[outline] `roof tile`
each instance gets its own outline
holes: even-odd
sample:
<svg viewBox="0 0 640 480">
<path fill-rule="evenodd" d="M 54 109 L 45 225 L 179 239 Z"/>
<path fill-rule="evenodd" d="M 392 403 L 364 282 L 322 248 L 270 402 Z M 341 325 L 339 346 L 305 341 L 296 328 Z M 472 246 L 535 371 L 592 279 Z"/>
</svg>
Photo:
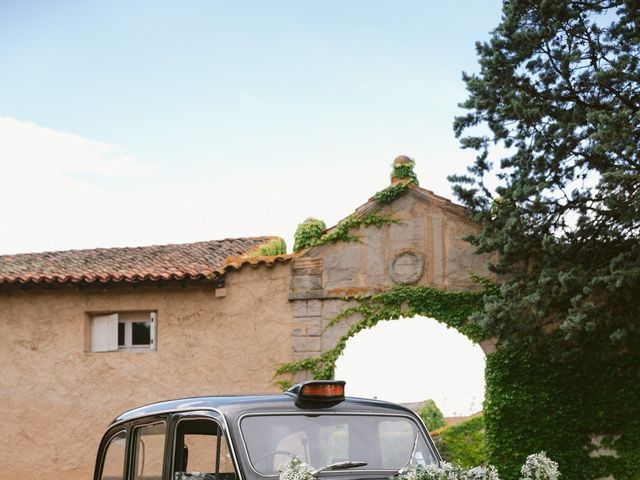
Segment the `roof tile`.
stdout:
<svg viewBox="0 0 640 480">
<path fill-rule="evenodd" d="M 180 244 L 126 248 L 107 248 L 8 255 L 0 256 L 0 284 L 30 284 L 39 283 L 62 284 L 68 283 L 123 282 L 195 279 L 204 279 L 231 269 L 235 270 L 246 264 L 257 265 L 261 264 L 272 265 L 277 261 L 284 261 L 289 256 L 265 257 L 251 258 L 251 254 L 260 246 L 278 237 L 248 237 Z"/>
</svg>

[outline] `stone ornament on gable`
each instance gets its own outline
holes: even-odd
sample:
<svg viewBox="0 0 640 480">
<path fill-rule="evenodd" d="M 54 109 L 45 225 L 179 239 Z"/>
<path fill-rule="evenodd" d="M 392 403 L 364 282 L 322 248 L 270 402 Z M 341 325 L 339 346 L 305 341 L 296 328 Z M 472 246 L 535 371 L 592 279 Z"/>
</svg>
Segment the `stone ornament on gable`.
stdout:
<svg viewBox="0 0 640 480">
<path fill-rule="evenodd" d="M 413 250 L 403 250 L 395 255 L 390 264 L 389 272 L 390 276 L 394 283 L 404 285 L 415 284 L 421 279 L 424 273 L 425 265 L 425 259 L 424 255 Z"/>
</svg>

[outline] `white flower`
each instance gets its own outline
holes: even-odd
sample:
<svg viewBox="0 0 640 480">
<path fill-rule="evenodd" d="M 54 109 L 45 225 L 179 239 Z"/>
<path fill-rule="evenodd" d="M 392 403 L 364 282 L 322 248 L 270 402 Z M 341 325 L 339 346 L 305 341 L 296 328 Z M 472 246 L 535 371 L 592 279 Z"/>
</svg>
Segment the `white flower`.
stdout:
<svg viewBox="0 0 640 480">
<path fill-rule="evenodd" d="M 545 452 L 539 452 L 541 453 L 529 455 L 521 470 L 522 475 L 521 480 L 557 480 L 560 475 L 558 468 L 558 464 L 546 456 Z"/>
<path fill-rule="evenodd" d="M 498 473 L 495 467 L 491 465 L 485 467 L 481 466 L 465 471 L 463 477 L 466 480 L 500 480 Z"/>
<path fill-rule="evenodd" d="M 496 469 L 492 466 L 485 467 L 481 466 L 466 470 L 457 465 L 452 464 L 442 461 L 441 466 L 431 465 L 422 466 L 418 465 L 410 465 L 402 474 L 397 476 L 396 480 L 500 480 Z"/>
<path fill-rule="evenodd" d="M 464 470 L 457 466 L 446 462 L 442 462 L 441 466 L 431 465 L 422 466 L 420 465 L 411 465 L 403 474 L 398 476 L 398 480 L 463 480 Z"/>
<path fill-rule="evenodd" d="M 288 460 L 279 466 L 279 480 L 314 480 L 313 472 L 314 470 L 312 466 L 302 461 L 297 457 L 291 456 Z"/>
</svg>

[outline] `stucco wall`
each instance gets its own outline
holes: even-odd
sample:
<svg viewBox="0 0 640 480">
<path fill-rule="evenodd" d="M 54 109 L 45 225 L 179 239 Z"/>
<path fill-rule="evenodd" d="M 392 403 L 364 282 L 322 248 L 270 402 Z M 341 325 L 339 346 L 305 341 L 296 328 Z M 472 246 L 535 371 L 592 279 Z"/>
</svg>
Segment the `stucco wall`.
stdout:
<svg viewBox="0 0 640 480">
<path fill-rule="evenodd" d="M 359 229 L 360 243 L 340 242 L 310 249 L 290 262 L 269 267 L 246 267 L 226 274 L 226 296 L 217 296 L 212 287 L 195 284 L 174 287 L 149 285 L 136 288 L 113 287 L 100 289 L 0 290 L 0 406 L 0 478 L 67 480 L 90 479 L 97 446 L 105 427 L 119 412 L 145 403 L 191 395 L 278 392 L 272 373 L 283 363 L 316 356 L 333 347 L 355 317 L 326 329 L 328 322 L 349 304 L 343 297 L 383 291 L 399 283 L 420 284 L 455 290 L 477 288 L 470 274 L 488 275 L 485 256 L 476 256 L 463 237 L 478 230 L 463 208 L 422 189 L 414 189 L 382 210 L 398 218 L 397 224 Z M 157 310 L 157 352 L 125 352 L 91 353 L 86 351 L 89 343 L 87 312 L 98 313 Z M 360 208 L 360 214 L 376 206 L 370 203 Z M 308 372 L 301 372 L 294 380 L 308 379 Z"/>
<path fill-rule="evenodd" d="M 225 297 L 216 297 L 212 288 L 193 284 L 186 287 L 156 287 L 90 289 L 80 290 L 60 288 L 47 291 L 0 291 L 0 406 L 0 478 L 70 480 L 91 478 L 97 445 L 107 424 L 120 412 L 138 405 L 164 399 L 207 394 L 278 392 L 271 375 L 277 366 L 292 359 L 292 310 L 287 298 L 291 266 L 285 265 L 245 269 L 227 274 Z M 157 352 L 86 352 L 86 312 L 111 312 L 137 310 L 157 310 Z"/>
</svg>

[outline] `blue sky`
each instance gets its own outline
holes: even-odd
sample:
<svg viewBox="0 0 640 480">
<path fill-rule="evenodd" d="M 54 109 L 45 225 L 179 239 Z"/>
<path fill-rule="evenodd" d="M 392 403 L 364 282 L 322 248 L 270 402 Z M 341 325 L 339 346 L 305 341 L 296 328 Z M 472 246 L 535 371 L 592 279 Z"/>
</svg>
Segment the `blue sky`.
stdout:
<svg viewBox="0 0 640 480">
<path fill-rule="evenodd" d="M 415 157 L 422 185 L 450 197 L 446 174 L 463 171 L 473 155 L 459 149 L 450 125 L 465 94 L 460 72 L 477 70 L 474 42 L 486 38 L 501 16 L 498 1 L 468 1 L 178 2 L 0 1 L 0 117 L 110 145 L 96 153 L 100 162 L 124 156 L 135 164 L 130 170 L 123 164 L 115 176 L 78 161 L 66 166 L 64 148 L 47 146 L 46 151 L 27 154 L 18 143 L 0 150 L 0 161 L 5 172 L 5 201 L 20 194 L 20 187 L 29 188 L 32 205 L 17 205 L 23 226 L 0 227 L 0 254 L 25 251 L 174 242 L 259 234 L 280 234 L 290 242 L 296 224 L 312 214 L 333 224 L 387 183 L 391 160 L 400 153 Z M 75 203 L 73 212 L 58 212 L 58 224 L 37 208 L 44 203 L 53 208 L 65 204 L 94 191 L 92 205 Z M 44 145 L 30 134 L 16 135 L 14 123 L 5 129 L 5 138 L 22 138 L 29 147 Z M 64 185 L 65 197 L 56 197 L 55 180 Z"/>
<path fill-rule="evenodd" d="M 296 225 L 310 215 L 334 224 L 387 185 L 391 161 L 401 153 L 415 158 L 421 186 L 451 198 L 447 174 L 463 172 L 474 154 L 460 150 L 451 127 L 458 103 L 466 98 L 461 71 L 478 71 L 474 41 L 485 40 L 500 18 L 501 1 L 472 1 L 209 1 L 91 1 L 1 0 L 0 5 L 0 169 L 0 254 L 50 250 L 172 243 L 251 235 L 282 235 L 290 246 Z"/>
<path fill-rule="evenodd" d="M 0 253 L 190 241 L 241 235 L 279 234 L 290 243 L 296 225 L 309 215 L 323 218 L 331 225 L 386 185 L 391 162 L 398 153 L 414 156 L 423 186 L 450 197 L 446 174 L 463 171 L 473 154 L 459 150 L 450 125 L 465 94 L 460 72 L 477 70 L 474 41 L 485 39 L 500 17 L 499 1 L 459 1 L 187 2 L 7 1 L 0 2 L 0 115 L 5 121 L 0 140 L 22 138 L 27 150 L 14 141 L 0 149 L 0 163 L 5 173 L 5 201 L 28 188 L 31 205 L 17 205 L 9 219 L 22 220 L 21 228 L 0 226 Z M 115 175 L 65 151 L 65 147 L 40 141 L 37 131 L 23 132 L 15 121 L 62 133 L 99 143 L 94 160 L 99 163 L 126 157 Z M 53 218 L 39 209 L 53 198 L 74 207 Z M 73 202 L 74 198 L 91 195 L 91 204 Z M 44 151 L 25 153 L 39 144 Z"/>
<path fill-rule="evenodd" d="M 0 55 L 3 73 L 0 106 L 4 114 L 94 139 L 125 146 L 129 152 L 171 171 L 177 156 L 192 164 L 206 166 L 230 154 L 249 164 L 290 165 L 292 156 L 320 147 L 338 156 L 346 147 L 371 142 L 372 136 L 401 145 L 414 135 L 426 139 L 440 133 L 451 138 L 451 119 L 455 105 L 465 95 L 459 75 L 463 69 L 475 70 L 474 40 L 483 39 L 499 18 L 498 1 L 405 2 L 346 1 L 312 2 L 92 2 L 4 1 L 0 7 Z"/>
</svg>

